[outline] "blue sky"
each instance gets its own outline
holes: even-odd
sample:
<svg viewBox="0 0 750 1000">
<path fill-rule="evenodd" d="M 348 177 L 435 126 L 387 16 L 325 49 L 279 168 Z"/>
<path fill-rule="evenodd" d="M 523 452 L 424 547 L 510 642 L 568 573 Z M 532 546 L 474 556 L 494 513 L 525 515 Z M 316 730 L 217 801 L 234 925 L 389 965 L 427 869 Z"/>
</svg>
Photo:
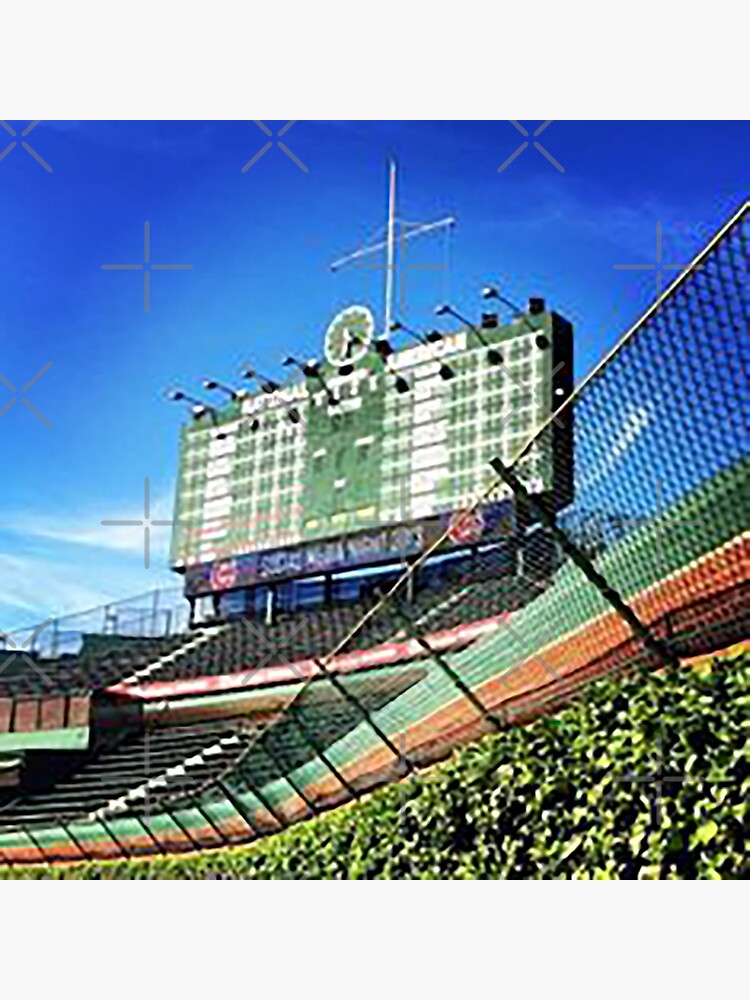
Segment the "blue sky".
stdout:
<svg viewBox="0 0 750 1000">
<path fill-rule="evenodd" d="M 655 296 L 655 273 L 616 270 L 614 265 L 655 262 L 657 221 L 663 225 L 665 262 L 684 264 L 747 194 L 747 122 L 554 122 L 538 138 L 563 171 L 530 145 L 499 174 L 497 169 L 525 140 L 510 122 L 297 122 L 281 138 L 305 172 L 275 143 L 284 122 L 266 122 L 273 146 L 243 173 L 242 168 L 270 139 L 252 122 L 42 122 L 22 138 L 27 122 L 8 122 L 17 135 L 0 130 L 0 152 L 18 142 L 0 161 L 0 204 L 5 238 L 0 249 L 0 374 L 18 391 L 16 402 L 0 416 L 0 448 L 5 459 L 0 500 L 0 628 L 6 630 L 180 581 L 165 567 L 169 529 L 154 528 L 151 567 L 143 568 L 143 530 L 101 526 L 101 520 L 143 517 L 143 478 L 151 480 L 152 518 L 170 518 L 182 411 L 163 399 L 169 386 L 202 392 L 198 381 L 208 374 L 235 383 L 243 360 L 276 375 L 286 353 L 318 354 L 327 322 L 342 305 L 362 300 L 382 314 L 382 271 L 353 268 L 332 276 L 328 262 L 378 235 L 385 222 L 387 158 L 395 155 L 399 165 L 399 215 L 421 223 L 450 214 L 459 219 L 449 247 L 439 235 L 415 243 L 406 263 L 404 320 L 417 327 L 436 325 L 431 310 L 446 297 L 467 316 L 479 313 L 481 285 L 493 279 L 518 303 L 537 293 L 575 324 L 579 376 L 591 367 Z M 101 264 L 143 262 L 144 221 L 151 223 L 151 262 L 192 265 L 190 270 L 152 272 L 150 312 L 144 313 L 143 272 L 102 270 Z M 51 427 L 21 402 L 21 388 L 51 361 L 50 366 L 28 391 L 28 399 Z M 0 411 L 14 394 L 0 381 Z M 532 133 L 542 122 L 521 122 Z"/>
</svg>

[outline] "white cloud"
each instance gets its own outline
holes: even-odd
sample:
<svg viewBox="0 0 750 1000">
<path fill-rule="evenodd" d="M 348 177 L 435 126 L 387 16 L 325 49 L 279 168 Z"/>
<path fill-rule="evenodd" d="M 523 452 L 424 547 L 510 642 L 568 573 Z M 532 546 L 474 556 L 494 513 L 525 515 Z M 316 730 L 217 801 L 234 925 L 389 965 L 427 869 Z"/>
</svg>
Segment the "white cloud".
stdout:
<svg viewBox="0 0 750 1000">
<path fill-rule="evenodd" d="M 0 553 L 0 629 L 7 631 L 41 622 L 47 618 L 75 615 L 160 588 L 174 589 L 176 595 L 181 586 L 180 579 L 162 566 L 154 565 L 147 571 L 139 561 L 126 557 L 108 555 L 104 560 L 95 550 L 91 550 L 88 558 L 72 559 L 53 545 L 51 551 L 40 555 L 11 556 Z M 99 629 L 102 615 L 90 615 L 90 625 L 68 623 L 66 627 Z"/>
<path fill-rule="evenodd" d="M 100 590 L 81 581 L 78 567 L 42 558 L 29 557 L 22 558 L 0 554 L 0 578 L 4 582 L 0 594 L 0 608 L 12 608 L 18 611 L 38 615 L 41 609 L 48 614 L 59 608 L 73 608 L 84 609 L 105 602 L 110 598 Z"/>
<path fill-rule="evenodd" d="M 122 525 L 102 524 L 102 521 L 144 521 L 144 510 L 142 506 L 112 511 L 102 510 L 51 515 L 35 513 L 9 514 L 6 518 L 6 530 L 28 539 L 43 539 L 68 545 L 93 547 L 144 556 L 144 524 Z M 166 561 L 172 529 L 168 526 L 155 526 L 150 529 L 150 549 L 152 561 Z M 171 492 L 152 499 L 149 514 L 150 520 L 171 521 L 173 510 L 173 495 Z"/>
<path fill-rule="evenodd" d="M 159 588 L 180 588 L 181 580 L 168 569 L 168 554 L 171 532 L 168 526 L 152 527 L 150 533 L 150 566 L 144 566 L 144 526 L 101 525 L 102 520 L 143 520 L 143 507 L 113 511 L 68 512 L 54 516 L 30 512 L 8 516 L 3 528 L 0 558 L 0 628 L 5 631 L 45 620 L 49 616 L 71 615 Z M 170 520 L 172 510 L 172 496 L 166 494 L 153 500 L 149 514 L 151 520 Z"/>
</svg>

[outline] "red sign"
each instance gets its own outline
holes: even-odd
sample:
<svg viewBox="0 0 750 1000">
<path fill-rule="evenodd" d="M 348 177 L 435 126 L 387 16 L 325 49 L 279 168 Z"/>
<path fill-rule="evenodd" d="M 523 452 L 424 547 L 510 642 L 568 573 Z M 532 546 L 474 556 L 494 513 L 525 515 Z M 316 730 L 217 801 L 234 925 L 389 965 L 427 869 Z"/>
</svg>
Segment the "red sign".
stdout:
<svg viewBox="0 0 750 1000">
<path fill-rule="evenodd" d="M 458 544 L 470 544 L 480 540 L 485 526 L 484 519 L 479 509 L 473 510 L 459 510 L 452 515 L 448 529 L 448 534 L 451 540 Z"/>
<path fill-rule="evenodd" d="M 222 591 L 230 588 L 234 585 L 236 578 L 236 571 L 234 563 L 232 560 L 215 563 L 211 570 L 211 586 L 213 590 Z"/>
</svg>

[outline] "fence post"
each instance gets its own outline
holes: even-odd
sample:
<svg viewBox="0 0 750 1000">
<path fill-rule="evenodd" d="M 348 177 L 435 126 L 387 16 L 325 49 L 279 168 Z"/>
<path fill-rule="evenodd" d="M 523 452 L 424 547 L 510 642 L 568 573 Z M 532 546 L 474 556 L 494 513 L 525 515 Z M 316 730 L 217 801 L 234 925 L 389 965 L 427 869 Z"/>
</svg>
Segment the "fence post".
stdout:
<svg viewBox="0 0 750 1000">
<path fill-rule="evenodd" d="M 318 667 L 325 678 L 343 695 L 345 699 L 357 709 L 375 733 L 396 758 L 403 763 L 408 774 L 414 770 L 414 765 L 409 761 L 407 756 L 400 751 L 374 720 L 371 714 L 359 701 L 355 696 L 351 694 L 341 682 L 335 673 L 328 670 L 323 660 L 318 657 L 312 657 L 313 661 Z"/>
<path fill-rule="evenodd" d="M 359 797 L 359 792 L 339 771 L 326 754 L 325 749 L 317 740 L 302 719 L 299 708 L 294 701 L 285 708 L 302 734 L 305 742 L 313 750 L 315 754 L 326 766 L 346 791 L 355 799 Z"/>
<path fill-rule="evenodd" d="M 468 686 L 440 652 L 435 650 L 418 630 L 414 622 L 404 609 L 395 602 L 392 609 L 405 624 L 406 630 L 412 637 L 439 665 L 458 689 L 479 713 L 487 721 L 499 732 L 506 727 L 501 719 L 491 712 Z"/>
<path fill-rule="evenodd" d="M 284 765 L 276 754 L 267 746 L 267 737 L 266 740 L 261 739 L 264 751 L 270 759 L 274 766 L 278 769 L 280 777 L 291 787 L 293 791 L 305 804 L 313 815 L 317 815 L 319 811 L 314 801 L 309 798 L 302 787 L 296 782 L 286 770 Z M 273 727 L 265 732 L 268 734 L 273 732 Z"/>
<path fill-rule="evenodd" d="M 588 557 L 569 539 L 567 534 L 559 528 L 554 512 L 538 497 L 530 493 L 514 472 L 497 457 L 491 460 L 490 464 L 518 498 L 524 502 L 530 510 L 532 504 L 538 512 L 542 522 L 555 540 L 559 542 L 561 549 L 582 572 L 626 623 L 634 634 L 641 639 L 647 650 L 666 666 L 676 666 L 677 662 L 665 644 L 655 637 L 606 579 L 594 566 Z"/>
<path fill-rule="evenodd" d="M 152 623 L 151 627 L 152 637 L 156 637 L 157 629 L 159 594 L 159 589 L 153 591 L 152 606 Z"/>
</svg>

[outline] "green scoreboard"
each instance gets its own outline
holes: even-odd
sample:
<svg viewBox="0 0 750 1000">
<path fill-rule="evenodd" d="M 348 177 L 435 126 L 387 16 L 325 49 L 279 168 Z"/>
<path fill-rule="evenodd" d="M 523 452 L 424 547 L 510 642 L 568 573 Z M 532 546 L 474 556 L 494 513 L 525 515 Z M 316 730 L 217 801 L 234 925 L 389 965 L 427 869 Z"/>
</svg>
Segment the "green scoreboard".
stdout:
<svg viewBox="0 0 750 1000">
<path fill-rule="evenodd" d="M 484 315 L 482 325 L 424 338 L 400 349 L 377 337 L 371 311 L 363 306 L 350 306 L 332 321 L 325 336 L 324 359 L 291 382 L 240 398 L 221 411 L 208 411 L 182 430 L 171 566 L 186 575 L 188 594 L 199 594 L 382 562 L 406 554 L 416 554 L 447 529 L 456 545 L 491 539 L 508 530 L 509 498 L 501 485 L 471 520 L 461 514 L 496 480 L 488 461 L 497 455 L 509 464 L 563 401 L 572 387 L 572 327 L 538 300 L 531 300 L 529 311 L 501 327 L 493 315 Z M 531 491 L 566 497 L 571 484 L 571 427 L 566 419 L 524 457 L 518 471 Z"/>
</svg>

